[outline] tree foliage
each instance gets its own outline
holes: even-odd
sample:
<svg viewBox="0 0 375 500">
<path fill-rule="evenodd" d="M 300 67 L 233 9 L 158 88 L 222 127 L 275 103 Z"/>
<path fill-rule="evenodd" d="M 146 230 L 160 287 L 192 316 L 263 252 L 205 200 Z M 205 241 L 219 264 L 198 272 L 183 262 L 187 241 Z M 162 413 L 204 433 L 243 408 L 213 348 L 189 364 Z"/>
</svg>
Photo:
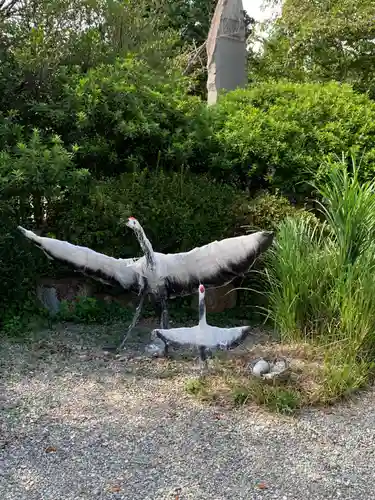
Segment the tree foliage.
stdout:
<svg viewBox="0 0 375 500">
<path fill-rule="evenodd" d="M 125 2 L 113 0 L 17 0 L 3 23 L 4 38 L 19 61 L 30 67 L 44 68 L 58 64 L 80 64 L 84 69 L 101 62 L 107 62 L 136 49 L 140 51 L 152 48 L 163 40 L 167 40 L 171 32 L 166 27 L 162 32 L 159 28 L 167 15 L 160 11 L 155 15 L 159 2 L 146 0 L 129 0 Z"/>
<path fill-rule="evenodd" d="M 265 77 L 269 76 L 278 78 L 283 77 L 300 81 L 323 81 L 334 80 L 349 83 L 362 92 L 369 92 L 371 96 L 375 96 L 375 74 L 374 70 L 375 56 L 375 25 L 373 21 L 375 14 L 375 3 L 371 0 L 359 0 L 354 2 L 346 0 L 285 0 L 282 5 L 282 14 L 273 25 L 268 40 L 265 41 L 262 54 L 252 61 L 251 71 L 256 75 Z"/>
</svg>

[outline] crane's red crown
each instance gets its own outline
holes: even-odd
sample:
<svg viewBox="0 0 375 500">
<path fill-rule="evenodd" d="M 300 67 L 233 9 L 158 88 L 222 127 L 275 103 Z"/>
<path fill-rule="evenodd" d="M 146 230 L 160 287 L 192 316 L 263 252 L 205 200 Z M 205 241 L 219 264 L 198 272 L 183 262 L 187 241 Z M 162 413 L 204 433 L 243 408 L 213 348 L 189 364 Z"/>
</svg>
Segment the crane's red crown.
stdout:
<svg viewBox="0 0 375 500">
<path fill-rule="evenodd" d="M 203 285 L 200 285 L 199 288 L 200 293 L 204 293 L 205 289 Z"/>
<path fill-rule="evenodd" d="M 136 220 L 135 217 L 131 216 L 131 218 L 130 216 L 128 220 Z"/>
</svg>

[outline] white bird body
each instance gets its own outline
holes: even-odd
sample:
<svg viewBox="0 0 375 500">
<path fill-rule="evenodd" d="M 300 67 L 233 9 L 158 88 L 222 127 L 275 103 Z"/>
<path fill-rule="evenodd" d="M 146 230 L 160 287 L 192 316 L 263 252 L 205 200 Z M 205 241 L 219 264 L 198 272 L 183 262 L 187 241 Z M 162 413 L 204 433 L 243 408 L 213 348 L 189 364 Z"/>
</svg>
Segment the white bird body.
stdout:
<svg viewBox="0 0 375 500">
<path fill-rule="evenodd" d="M 167 349 L 169 341 L 181 345 L 192 345 L 198 347 L 200 351 L 201 359 L 205 361 L 205 350 L 219 347 L 227 349 L 239 343 L 250 330 L 250 327 L 246 326 L 227 328 L 222 328 L 209 325 L 206 320 L 205 293 L 204 285 L 200 285 L 198 289 L 199 297 L 199 321 L 198 325 L 191 327 L 186 327 L 167 329 L 153 329 L 151 336 L 153 338 L 157 337 L 164 341 Z"/>
</svg>

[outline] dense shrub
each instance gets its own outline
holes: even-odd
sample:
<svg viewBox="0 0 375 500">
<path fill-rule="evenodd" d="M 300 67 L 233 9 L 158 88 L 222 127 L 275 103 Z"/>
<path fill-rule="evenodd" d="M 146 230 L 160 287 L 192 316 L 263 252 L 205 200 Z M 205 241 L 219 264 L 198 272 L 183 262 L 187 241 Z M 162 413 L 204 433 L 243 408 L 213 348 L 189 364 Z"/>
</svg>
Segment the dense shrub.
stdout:
<svg viewBox="0 0 375 500">
<path fill-rule="evenodd" d="M 263 230 L 275 230 L 278 226 L 286 217 L 295 215 L 299 210 L 293 205 L 289 201 L 286 197 L 280 196 L 266 192 L 263 192 L 253 198 L 248 197 L 239 199 L 236 210 L 237 218 L 236 216 L 237 223 L 250 229 Z"/>
<path fill-rule="evenodd" d="M 115 302 L 107 303 L 107 302 L 90 297 L 81 296 L 70 302 L 68 301 L 62 301 L 59 312 L 55 319 L 61 321 L 69 321 L 79 323 L 109 323 L 115 320 L 124 321 L 128 321 L 132 319 L 134 312 L 131 308 L 127 308 Z"/>
<path fill-rule="evenodd" d="M 156 250 L 164 252 L 183 250 L 187 250 L 215 239 L 233 235 L 236 227 L 235 208 L 240 198 L 244 200 L 248 197 L 228 185 L 211 180 L 207 177 L 186 173 L 168 173 L 161 170 L 154 172 L 145 170 L 131 174 L 124 174 L 115 180 L 110 180 L 93 183 L 83 199 L 81 193 L 79 199 L 72 198 L 61 204 L 53 215 L 50 230 L 56 237 L 85 245 L 110 254 L 120 256 L 128 256 L 140 253 L 140 248 L 133 234 L 120 221 L 126 222 L 127 217 L 132 215 L 139 219 Z"/>
<path fill-rule="evenodd" d="M 374 173 L 375 139 L 375 104 L 365 95 L 356 94 L 350 86 L 336 83 L 320 84 L 264 83 L 247 89 L 231 92 L 221 98 L 218 105 L 212 109 L 212 119 L 216 138 L 221 144 L 221 159 L 216 155 L 211 156 L 211 168 L 215 176 L 226 176 L 246 182 L 252 189 L 268 186 L 275 190 L 279 189 L 286 194 L 303 194 L 311 192 L 311 187 L 306 183 L 311 177 L 311 172 L 318 172 L 322 161 L 351 150 L 362 154 L 363 177 L 371 177 Z"/>
<path fill-rule="evenodd" d="M 49 206 L 57 200 L 61 200 L 67 190 L 76 188 L 88 178 L 88 172 L 83 169 L 75 170 L 73 162 L 73 155 L 64 148 L 59 137 L 55 136 L 46 140 L 42 139 L 38 130 L 34 130 L 29 140 L 18 142 L 16 146 L 8 151 L 4 150 L 0 152 L 0 180 L 1 196 L 3 200 L 18 201 L 18 216 L 22 221 L 30 220 L 39 227 L 42 223 L 43 219 L 48 212 Z"/>
<path fill-rule="evenodd" d="M 48 269 L 48 262 L 46 264 L 44 254 L 30 253 L 30 246 L 16 229 L 18 221 L 16 214 L 18 207 L 9 203 L 4 203 L 0 201 L 1 218 L 0 225 L 0 273 L 2 286 L 0 292 L 0 324 L 6 319 L 20 313 L 20 308 L 23 310 L 33 308 L 33 298 L 30 293 L 34 286 L 37 275 L 42 273 L 44 269 Z"/>
<path fill-rule="evenodd" d="M 7 166 L 8 177 L 3 176 L 3 181 L 15 178 L 11 165 L 20 167 L 22 173 L 20 182 L 3 202 L 7 209 L 3 210 L 4 222 L 0 234 L 1 274 L 5 285 L 5 296 L 0 292 L 4 305 L 11 303 L 17 307 L 19 302 L 25 302 L 38 277 L 46 274 L 60 276 L 66 273 L 64 266 L 48 261 L 42 252 L 28 243 L 15 229 L 18 224 L 31 228 L 40 228 L 44 234 L 87 246 L 101 252 L 120 257 L 132 256 L 141 254 L 137 240 L 124 224 L 128 216 L 133 215 L 139 219 L 156 250 L 164 252 L 173 252 L 190 249 L 217 239 L 245 232 L 242 222 L 250 223 L 251 227 L 266 228 L 274 215 L 275 206 L 280 208 L 280 213 L 285 215 L 294 209 L 285 201 L 272 196 L 272 203 L 267 203 L 268 197 L 258 198 L 261 207 L 252 223 L 246 217 L 246 207 L 255 207 L 248 195 L 224 183 L 220 183 L 204 176 L 182 171 L 178 173 L 146 170 L 122 175 L 115 179 L 82 183 L 80 174 L 74 187 L 70 185 L 76 173 L 61 167 L 59 181 L 54 184 L 56 191 L 50 191 L 52 187 L 49 182 L 41 187 L 41 194 L 51 193 L 43 208 L 45 216 L 41 225 L 37 223 L 37 213 L 29 202 L 31 198 L 22 181 L 24 175 L 35 175 L 37 179 L 43 179 L 43 175 L 51 176 L 54 171 L 50 163 L 50 156 L 56 145 L 49 150 L 45 144 L 39 143 L 34 152 L 38 162 L 39 170 L 32 170 L 37 166 L 26 162 L 29 158 L 29 147 L 21 148 L 16 155 L 10 156 Z M 56 158 L 54 166 L 61 165 L 68 167 L 70 158 L 63 149 Z M 44 151 L 44 163 L 38 155 L 38 150 Z M 22 158 L 27 164 L 22 167 Z M 8 189 L 13 185 L 9 180 Z M 63 164 L 64 157 L 68 163 Z"/>
<path fill-rule="evenodd" d="M 83 169 L 77 171 L 74 167 L 72 154 L 65 149 L 58 137 L 42 139 L 38 131 L 34 130 L 29 140 L 19 141 L 13 148 L 9 140 L 9 147 L 0 151 L 0 274 L 3 286 L 0 292 L 1 311 L 9 311 L 9 307 L 17 308 L 20 302 L 25 303 L 36 277 L 48 268 L 48 262 L 40 252 L 32 252 L 30 246 L 16 230 L 17 225 L 22 225 L 33 228 L 39 228 L 48 223 L 49 212 L 58 203 L 62 203 L 67 195 L 73 196 L 84 184 L 88 177 Z"/>
<path fill-rule="evenodd" d="M 7 111 L 2 113 L 0 107 L 0 151 L 4 150 L 8 150 L 16 145 L 18 141 L 22 141 L 24 138 L 24 128 L 19 122 L 17 118 L 17 113 L 12 110 Z"/>
<path fill-rule="evenodd" d="M 209 132 L 205 106 L 198 98 L 188 95 L 187 81 L 180 76 L 160 74 L 154 71 L 143 61 L 131 56 L 125 59 L 110 65 L 103 65 L 89 70 L 86 74 L 72 73 L 68 79 L 64 71 L 60 74 L 62 95 L 52 100 L 34 103 L 31 110 L 43 127 L 50 127 L 61 136 L 66 146 L 78 145 L 76 160 L 78 167 L 86 167 L 98 177 L 106 177 L 132 171 L 136 168 L 163 166 L 172 170 L 188 163 L 192 166 L 203 161 L 201 150 L 207 147 Z"/>
<path fill-rule="evenodd" d="M 145 170 L 139 173 L 125 174 L 114 180 L 80 183 L 82 171 L 70 170 L 71 158 L 58 142 L 48 146 L 36 135 L 32 141 L 18 146 L 13 154 L 4 153 L 0 158 L 0 174 L 1 189 L 0 206 L 2 215 L 0 226 L 0 273 L 3 285 L 0 295 L 1 302 L 0 319 L 9 314 L 17 314 L 20 306 L 30 302 L 37 278 L 46 274 L 60 276 L 67 272 L 66 268 L 48 260 L 40 250 L 32 246 L 16 229 L 19 224 L 32 229 L 42 229 L 43 233 L 81 245 L 85 245 L 114 256 L 140 255 L 140 249 L 135 236 L 120 222 L 132 214 L 139 218 L 156 249 L 160 251 L 173 251 L 190 248 L 230 234 L 234 229 L 232 206 L 240 195 L 232 187 L 217 183 L 206 178 L 184 173 L 149 172 Z M 43 200 L 42 206 L 33 202 Z"/>
</svg>

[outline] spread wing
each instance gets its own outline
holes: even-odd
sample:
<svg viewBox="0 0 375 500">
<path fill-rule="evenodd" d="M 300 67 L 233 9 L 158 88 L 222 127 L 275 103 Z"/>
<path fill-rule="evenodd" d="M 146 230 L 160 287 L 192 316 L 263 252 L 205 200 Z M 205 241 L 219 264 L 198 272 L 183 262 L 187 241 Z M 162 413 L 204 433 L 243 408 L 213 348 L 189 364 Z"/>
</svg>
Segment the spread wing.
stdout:
<svg viewBox="0 0 375 500">
<path fill-rule="evenodd" d="M 27 238 L 44 252 L 49 259 L 53 259 L 65 264 L 82 273 L 106 284 L 115 285 L 119 285 L 125 289 L 137 288 L 138 278 L 134 265 L 138 259 L 118 259 L 96 252 L 89 248 L 75 245 L 68 242 L 51 238 L 38 236 L 33 232 L 19 226 L 17 227 L 23 234 Z"/>
<path fill-rule="evenodd" d="M 222 328 L 206 325 L 203 327 L 196 326 L 188 328 L 156 329 L 152 331 L 152 337 L 156 336 L 165 341 L 167 341 L 182 345 L 193 345 L 198 347 L 201 346 L 212 348 L 220 347 L 225 349 L 232 348 L 239 344 L 250 331 L 248 326 L 229 328 Z"/>
<path fill-rule="evenodd" d="M 190 293 L 201 283 L 210 286 L 224 285 L 232 280 L 237 276 L 247 272 L 257 257 L 271 246 L 274 236 L 272 232 L 262 231 L 248 235 L 225 239 L 220 241 L 215 241 L 187 252 L 174 254 L 158 254 L 159 272 L 166 280 L 170 295 L 186 293 Z"/>
</svg>

